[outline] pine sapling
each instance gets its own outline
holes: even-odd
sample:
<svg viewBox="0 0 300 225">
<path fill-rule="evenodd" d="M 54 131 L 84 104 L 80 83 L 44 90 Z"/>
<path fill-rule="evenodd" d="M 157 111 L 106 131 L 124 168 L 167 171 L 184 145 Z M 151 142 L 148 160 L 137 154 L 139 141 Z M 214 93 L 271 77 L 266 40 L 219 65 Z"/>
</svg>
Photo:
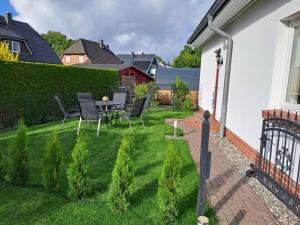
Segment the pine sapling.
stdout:
<svg viewBox="0 0 300 225">
<path fill-rule="evenodd" d="M 20 185 L 27 183 L 29 177 L 28 160 L 27 136 L 27 128 L 23 120 L 21 119 L 18 123 L 18 128 L 16 132 L 16 136 L 13 140 L 11 144 L 9 149 L 8 160 L 7 177 L 6 175 L 7 180 L 13 184 Z"/>
<path fill-rule="evenodd" d="M 133 175 L 132 163 L 131 158 L 131 153 L 133 149 L 134 145 L 133 138 L 131 134 L 127 134 L 123 136 L 121 144 L 119 148 L 117 157 L 112 175 L 112 181 L 109 190 L 108 199 L 111 204 L 112 208 L 116 210 L 120 210 L 124 211 L 128 209 L 129 205 L 129 198 L 132 191 Z"/>
<path fill-rule="evenodd" d="M 49 191 L 54 192 L 59 191 L 60 187 L 60 173 L 62 162 L 61 156 L 61 152 L 59 144 L 56 133 L 52 133 L 52 134 L 47 144 L 46 154 L 44 160 L 43 168 L 42 170 L 43 184 L 45 188 Z"/>
<path fill-rule="evenodd" d="M 167 147 L 167 151 L 166 155 L 161 171 L 159 179 L 157 197 L 158 204 L 159 206 L 160 218 L 163 224 L 169 224 L 175 221 L 178 214 L 178 185 L 180 174 L 180 160 L 176 152 L 175 147 L 173 143 L 169 143 Z"/>
<path fill-rule="evenodd" d="M 88 150 L 87 145 L 86 138 L 84 135 L 80 135 L 78 138 L 72 153 L 72 162 L 71 162 L 67 171 L 68 186 L 69 186 L 68 194 L 71 199 L 75 200 L 79 200 L 83 198 L 87 193 L 89 189 L 88 170 Z"/>
</svg>

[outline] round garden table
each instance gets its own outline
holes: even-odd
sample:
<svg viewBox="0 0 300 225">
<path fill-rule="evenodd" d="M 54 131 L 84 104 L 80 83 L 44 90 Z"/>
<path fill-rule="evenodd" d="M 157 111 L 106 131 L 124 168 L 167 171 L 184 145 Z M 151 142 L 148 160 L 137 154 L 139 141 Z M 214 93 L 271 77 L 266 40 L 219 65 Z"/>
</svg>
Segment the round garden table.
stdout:
<svg viewBox="0 0 300 225">
<path fill-rule="evenodd" d="M 111 125 L 112 125 L 111 114 L 111 109 L 112 107 L 121 105 L 124 103 L 113 101 L 95 101 L 95 105 L 99 107 L 101 109 L 99 110 L 104 109 L 104 111 L 106 119 L 107 124 L 108 126 L 108 122 L 109 120 Z"/>
</svg>

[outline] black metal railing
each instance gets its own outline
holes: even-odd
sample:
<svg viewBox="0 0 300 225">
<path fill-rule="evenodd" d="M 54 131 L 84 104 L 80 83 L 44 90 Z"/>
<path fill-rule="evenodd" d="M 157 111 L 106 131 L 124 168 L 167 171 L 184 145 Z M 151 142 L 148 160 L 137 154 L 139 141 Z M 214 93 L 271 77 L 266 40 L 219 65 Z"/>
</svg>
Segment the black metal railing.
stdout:
<svg viewBox="0 0 300 225">
<path fill-rule="evenodd" d="M 252 165 L 252 171 L 248 171 L 248 175 L 253 175 L 296 214 L 300 217 L 300 139 L 300 125 L 297 113 L 292 115 L 290 112 L 284 113 L 281 109 L 280 114 L 275 110 L 271 112 L 267 112 L 267 118 L 263 120 L 260 150 L 258 165 Z"/>
</svg>

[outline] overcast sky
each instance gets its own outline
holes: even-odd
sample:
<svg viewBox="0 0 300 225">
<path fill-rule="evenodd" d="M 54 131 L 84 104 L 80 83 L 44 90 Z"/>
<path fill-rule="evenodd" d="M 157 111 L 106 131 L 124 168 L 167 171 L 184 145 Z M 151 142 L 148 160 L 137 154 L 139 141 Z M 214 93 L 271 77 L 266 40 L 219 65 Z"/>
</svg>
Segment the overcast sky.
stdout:
<svg viewBox="0 0 300 225">
<path fill-rule="evenodd" d="M 28 22 L 40 33 L 44 33 L 50 30 L 59 31 L 74 39 L 83 38 L 95 41 L 103 39 L 105 43 L 110 45 L 111 49 L 116 53 L 129 53 L 133 51 L 137 52 L 154 53 L 161 56 L 167 61 L 171 61 L 180 51 L 187 40 L 213 2 L 213 0 L 9 0 L 16 12 L 15 19 Z"/>
</svg>

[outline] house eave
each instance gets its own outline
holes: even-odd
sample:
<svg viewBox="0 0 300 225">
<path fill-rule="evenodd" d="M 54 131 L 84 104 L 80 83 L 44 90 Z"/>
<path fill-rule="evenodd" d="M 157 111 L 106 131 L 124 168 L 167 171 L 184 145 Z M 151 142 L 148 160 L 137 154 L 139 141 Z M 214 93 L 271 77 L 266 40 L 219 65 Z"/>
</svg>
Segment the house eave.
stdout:
<svg viewBox="0 0 300 225">
<path fill-rule="evenodd" d="M 212 16 L 214 17 L 214 24 L 217 28 L 221 29 L 223 28 L 234 20 L 249 7 L 257 1 L 258 0 L 242 0 L 244 1 L 236 0 L 233 0 L 229 1 L 222 1 L 224 5 L 218 6 L 220 7 L 218 12 L 212 13 Z M 215 35 L 213 31 L 208 28 L 207 20 L 207 16 L 211 13 L 211 8 L 206 15 L 202 20 L 197 28 L 186 43 L 195 48 L 196 47 L 200 47 Z"/>
</svg>

